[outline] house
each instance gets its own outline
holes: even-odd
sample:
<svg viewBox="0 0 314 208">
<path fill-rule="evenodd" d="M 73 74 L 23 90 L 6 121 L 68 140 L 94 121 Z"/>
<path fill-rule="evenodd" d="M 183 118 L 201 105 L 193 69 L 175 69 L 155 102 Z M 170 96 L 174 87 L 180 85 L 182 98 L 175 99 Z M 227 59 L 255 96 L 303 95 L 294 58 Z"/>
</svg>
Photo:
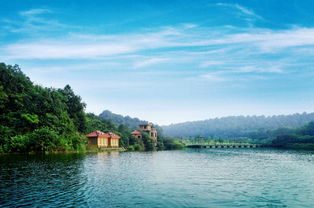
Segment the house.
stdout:
<svg viewBox="0 0 314 208">
<path fill-rule="evenodd" d="M 157 131 L 153 126 L 153 124 L 152 124 L 148 123 L 150 124 L 145 124 L 139 125 L 139 129 L 143 131 L 144 132 L 148 133 L 151 138 L 152 138 L 155 144 L 156 147 L 157 143 Z M 137 130 L 135 130 L 131 133 L 133 137 L 138 138 L 136 139 L 141 139 L 142 137 L 142 135 L 141 131 L 140 131 L 136 129 Z"/>
<path fill-rule="evenodd" d="M 91 147 L 98 148 L 118 148 L 119 146 L 119 142 L 120 136 L 117 135 L 111 132 L 105 133 L 98 130 L 97 130 L 86 135 L 88 139 L 88 147 L 91 148 Z"/>
<path fill-rule="evenodd" d="M 132 132 L 131 133 L 132 136 L 138 139 L 142 139 L 142 133 L 138 130 L 137 129 Z"/>
</svg>

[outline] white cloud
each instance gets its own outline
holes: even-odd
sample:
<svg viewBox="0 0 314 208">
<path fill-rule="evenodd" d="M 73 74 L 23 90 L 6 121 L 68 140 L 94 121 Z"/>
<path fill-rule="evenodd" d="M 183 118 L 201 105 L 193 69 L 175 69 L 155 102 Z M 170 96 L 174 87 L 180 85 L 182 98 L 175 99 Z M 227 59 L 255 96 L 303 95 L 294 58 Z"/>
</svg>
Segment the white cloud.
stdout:
<svg viewBox="0 0 314 208">
<path fill-rule="evenodd" d="M 247 8 L 238 4 L 221 3 L 217 3 L 216 5 L 218 6 L 229 7 L 235 9 L 239 11 L 243 14 L 247 16 L 253 17 L 257 19 L 264 19 L 261 16 L 257 15 L 254 11 Z"/>
<path fill-rule="evenodd" d="M 230 28 L 226 35 L 225 28 L 220 30 L 207 27 L 202 27 L 191 24 L 182 24 L 176 27 L 168 27 L 152 28 L 133 33 L 119 34 L 115 35 L 107 34 L 71 33 L 60 37 L 45 39 L 24 39 L 19 42 L 0 46 L 0 59 L 4 60 L 35 59 L 73 60 L 86 61 L 98 59 L 102 61 L 105 59 L 112 64 L 119 63 L 118 69 L 154 67 L 159 64 L 166 62 L 183 68 L 187 65 L 197 68 L 204 74 L 196 76 L 204 80 L 214 82 L 224 82 L 236 79 L 241 75 L 245 79 L 261 79 L 257 76 L 248 76 L 252 75 L 284 73 L 286 65 L 274 63 L 269 63 L 262 58 L 254 61 L 254 57 L 261 56 L 268 54 L 280 54 L 289 52 L 286 59 L 287 65 L 291 64 L 291 60 L 298 58 L 292 55 L 297 52 L 299 57 L 302 48 L 313 49 L 314 41 L 314 28 L 293 28 L 285 30 L 270 30 L 258 28 L 242 29 Z M 52 11 L 39 9 L 26 11 L 23 14 L 29 17 L 23 26 L 15 29 L 26 30 L 39 29 L 43 26 L 48 31 L 50 26 L 57 27 L 64 27 L 56 21 L 38 18 L 37 16 Z M 252 16 L 253 12 L 238 5 L 238 10 L 242 9 L 242 12 Z M 208 72 L 209 68 L 215 66 L 215 71 Z M 49 70 L 58 70 L 56 67 Z M 43 25 L 39 24 L 43 20 Z"/>
<path fill-rule="evenodd" d="M 70 43 L 63 41 L 48 41 L 42 41 L 38 43 L 13 44 L 6 47 L 5 50 L 10 54 L 8 58 L 15 59 L 91 59 L 103 56 L 108 56 L 125 53 L 134 52 L 134 48 L 129 45 L 123 44 L 112 44 L 108 43 L 96 44 L 95 43 L 91 44 Z"/>
<path fill-rule="evenodd" d="M 28 10 L 21 12 L 20 13 L 21 16 L 33 16 L 42 14 L 47 13 L 52 13 L 52 11 L 48 9 L 31 9 L 29 10 Z"/>
<path fill-rule="evenodd" d="M 259 49 L 265 52 L 272 52 L 272 50 L 279 50 L 291 47 L 306 46 L 310 46 L 314 45 L 314 28 L 295 28 L 293 29 L 275 31 L 263 29 L 259 29 L 251 30 L 245 33 L 237 33 L 229 35 L 224 36 L 221 38 L 215 38 L 192 43 L 191 45 L 197 46 L 216 45 L 222 45 L 241 44 L 245 44 L 239 46 L 244 47 L 254 47 Z"/>
<path fill-rule="evenodd" d="M 133 67 L 135 68 L 139 68 L 146 67 L 152 65 L 153 65 L 164 62 L 168 61 L 170 59 L 164 58 L 152 58 L 142 61 L 136 62 Z"/>
<path fill-rule="evenodd" d="M 220 65 L 225 64 L 223 62 L 219 61 L 204 61 L 206 62 L 202 62 L 199 66 L 199 67 L 204 68 L 210 66 L 216 65 Z"/>
<path fill-rule="evenodd" d="M 283 70 L 277 66 L 244 66 L 235 69 L 234 72 L 243 73 L 250 73 L 254 72 L 261 73 L 283 73 Z"/>
<path fill-rule="evenodd" d="M 32 9 L 20 12 L 19 15 L 21 17 L 16 20 L 6 19 L 2 19 L 2 22 L 5 23 L 4 29 L 5 27 L 6 31 L 8 31 L 14 33 L 21 33 L 33 35 L 38 33 L 42 36 L 50 33 L 44 33 L 42 32 L 47 32 L 56 31 L 64 29 L 77 29 L 81 27 L 69 25 L 61 23 L 57 20 L 50 17 L 48 19 L 47 14 L 51 14 L 55 13 L 51 10 L 49 9 L 35 8 L 37 9 Z"/>
<path fill-rule="evenodd" d="M 190 29 L 198 27 L 198 25 L 189 23 L 185 23 L 187 24 L 183 24 L 183 27 L 186 29 Z"/>
<path fill-rule="evenodd" d="M 201 78 L 204 80 L 214 82 L 222 82 L 229 81 L 224 77 L 220 76 L 219 73 L 214 73 L 214 72 L 212 73 L 208 73 L 200 75 L 200 79 Z"/>
<path fill-rule="evenodd" d="M 258 18 L 263 19 L 261 17 L 257 15 L 251 10 L 249 10 L 249 9 L 244 7 L 237 4 L 234 5 L 234 6 L 243 13 L 247 15 L 253 16 Z"/>
<path fill-rule="evenodd" d="M 314 45 L 314 28 L 301 28 L 279 31 L 259 30 L 255 30 L 244 33 L 233 34 L 224 36 L 221 38 L 207 37 L 205 32 L 201 33 L 197 33 L 184 34 L 181 28 L 173 29 L 162 30 L 154 32 L 120 35 L 86 35 L 70 36 L 66 38 L 52 39 L 47 39 L 32 41 L 25 41 L 18 43 L 2 46 L 2 54 L 8 58 L 29 59 L 57 59 L 71 59 L 80 58 L 87 59 L 120 54 L 125 54 L 154 49 L 169 48 L 174 48 L 187 47 L 203 47 L 210 46 L 221 47 L 216 50 L 222 50 L 231 46 L 240 50 L 250 48 L 254 48 L 256 53 L 271 53 L 291 47 L 310 46 Z M 210 31 L 210 29 L 204 28 L 205 31 Z"/>
</svg>

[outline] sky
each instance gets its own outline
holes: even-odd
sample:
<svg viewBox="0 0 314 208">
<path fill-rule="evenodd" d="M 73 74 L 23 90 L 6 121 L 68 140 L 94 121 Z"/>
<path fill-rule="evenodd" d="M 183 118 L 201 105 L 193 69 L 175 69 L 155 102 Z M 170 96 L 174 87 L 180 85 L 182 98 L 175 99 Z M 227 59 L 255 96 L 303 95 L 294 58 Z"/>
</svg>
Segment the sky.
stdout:
<svg viewBox="0 0 314 208">
<path fill-rule="evenodd" d="M 18 64 L 22 70 L 34 83 L 47 87 L 63 88 L 68 83 L 87 105 L 86 111 L 97 114 L 107 109 L 113 112 L 150 121 L 161 125 L 233 115 L 272 115 L 310 112 L 314 111 L 314 1 L 310 0 L 184 0 L 177 1 L 137 0 L 128 1 L 82 0 L 0 0 L 0 62 L 13 65 Z"/>
</svg>

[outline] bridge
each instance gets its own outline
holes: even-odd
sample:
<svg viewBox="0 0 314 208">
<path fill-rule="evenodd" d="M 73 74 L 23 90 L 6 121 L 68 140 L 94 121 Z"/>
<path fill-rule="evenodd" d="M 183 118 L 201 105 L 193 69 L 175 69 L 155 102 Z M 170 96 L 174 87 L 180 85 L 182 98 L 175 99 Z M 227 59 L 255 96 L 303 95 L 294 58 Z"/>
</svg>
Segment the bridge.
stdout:
<svg viewBox="0 0 314 208">
<path fill-rule="evenodd" d="M 185 147 L 190 148 L 254 148 L 263 147 L 263 145 L 259 144 L 213 144 L 209 145 L 211 144 L 206 145 L 196 144 L 191 144 L 193 145 L 188 145 Z"/>
</svg>

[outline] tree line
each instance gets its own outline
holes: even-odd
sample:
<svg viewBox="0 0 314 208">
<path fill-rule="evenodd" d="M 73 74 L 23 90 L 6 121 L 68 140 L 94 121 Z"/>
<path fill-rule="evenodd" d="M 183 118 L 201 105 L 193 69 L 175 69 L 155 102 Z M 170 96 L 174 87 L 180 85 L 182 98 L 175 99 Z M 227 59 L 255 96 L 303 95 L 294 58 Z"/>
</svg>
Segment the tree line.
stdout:
<svg viewBox="0 0 314 208">
<path fill-rule="evenodd" d="M 263 137 L 269 140 L 272 146 L 284 148 L 303 149 L 307 149 L 314 150 L 314 121 L 313 121 L 301 127 L 297 128 L 280 128 L 272 131 L 267 135 Z"/>
<path fill-rule="evenodd" d="M 314 120 L 314 113 L 306 113 L 298 114 L 299 113 L 291 115 L 265 116 L 233 116 L 211 119 L 200 121 L 187 122 L 162 126 L 163 131 L 164 135 L 175 137 L 212 137 L 233 138 L 252 137 L 255 133 L 257 137 L 268 131 L 279 128 L 285 127 L 294 128 L 299 127 L 308 123 Z"/>
</svg>

